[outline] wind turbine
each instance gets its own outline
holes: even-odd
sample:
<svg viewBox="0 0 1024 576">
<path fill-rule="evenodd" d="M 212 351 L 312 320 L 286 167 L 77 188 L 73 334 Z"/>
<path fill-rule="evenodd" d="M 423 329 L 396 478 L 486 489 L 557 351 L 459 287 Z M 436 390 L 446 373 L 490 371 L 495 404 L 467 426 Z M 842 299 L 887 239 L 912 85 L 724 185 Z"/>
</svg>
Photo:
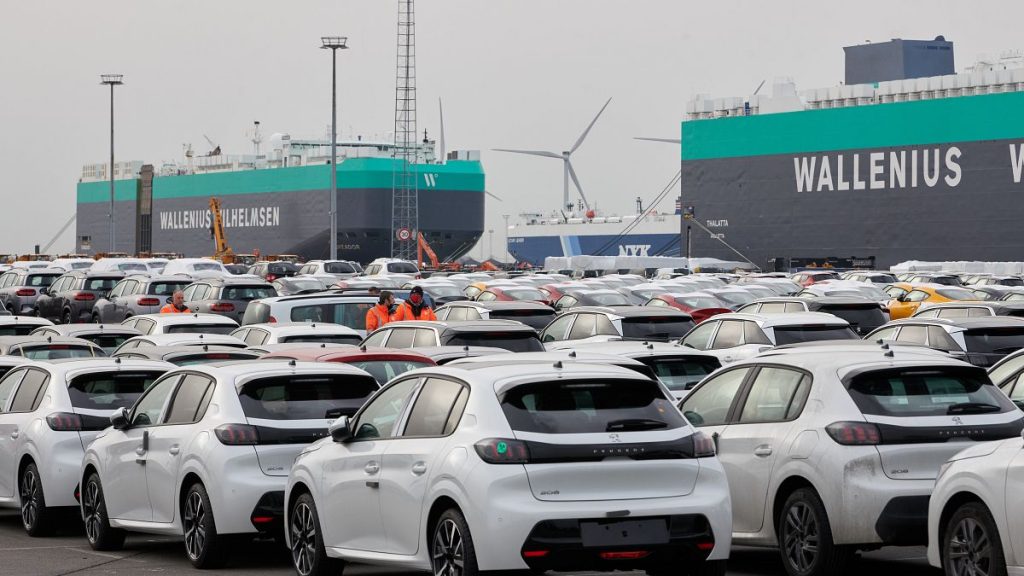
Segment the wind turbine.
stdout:
<svg viewBox="0 0 1024 576">
<path fill-rule="evenodd" d="M 497 151 L 515 153 L 559 159 L 563 161 L 564 175 L 563 207 L 572 207 L 569 197 L 569 180 L 571 179 L 587 209 L 591 208 L 571 163 L 571 156 L 582 144 L 592 128 L 612 99 L 610 97 L 591 122 L 579 137 L 575 143 L 569 150 L 558 153 L 550 151 L 503 149 L 493 149 Z"/>
</svg>

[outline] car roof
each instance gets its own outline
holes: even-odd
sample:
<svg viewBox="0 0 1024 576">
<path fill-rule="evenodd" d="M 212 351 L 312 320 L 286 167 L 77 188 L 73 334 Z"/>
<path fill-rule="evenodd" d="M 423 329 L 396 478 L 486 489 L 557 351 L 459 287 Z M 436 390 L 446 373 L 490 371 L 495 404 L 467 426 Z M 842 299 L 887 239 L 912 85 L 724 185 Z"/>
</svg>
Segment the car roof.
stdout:
<svg viewBox="0 0 1024 576">
<path fill-rule="evenodd" d="M 926 308 L 923 304 L 920 311 L 937 309 L 960 308 L 990 308 L 994 310 L 1017 310 L 1024 309 L 1024 301 L 1017 300 L 1011 301 L 965 301 L 959 301 L 936 303 L 930 303 Z"/>
<path fill-rule="evenodd" d="M 481 346 L 453 346 L 442 346 L 420 347 L 415 348 L 416 352 L 429 357 L 436 361 L 467 357 L 472 357 L 503 354 L 513 354 L 510 350 L 495 347 Z"/>
<path fill-rule="evenodd" d="M 117 324 L 59 324 L 50 326 L 41 326 L 33 330 L 32 334 L 39 334 L 39 330 L 51 331 L 55 331 L 64 336 L 74 337 L 83 334 L 87 335 L 106 334 L 128 334 L 134 336 L 142 335 L 142 332 L 134 328 Z"/>
<path fill-rule="evenodd" d="M 156 334 L 136 336 L 127 341 L 140 340 L 147 340 L 152 342 L 156 345 L 172 345 L 181 341 L 196 342 L 198 346 L 203 343 L 237 345 L 243 345 L 239 347 L 245 347 L 242 340 L 233 336 L 220 334 L 202 333 L 172 333 L 168 334 Z"/>
<path fill-rule="evenodd" d="M 464 300 L 447 302 L 444 306 L 461 306 L 470 307 L 492 311 L 505 310 L 522 310 L 522 309 L 555 311 L 550 306 L 536 301 L 483 301 L 483 302 Z"/>
<path fill-rule="evenodd" d="M 341 349 L 320 347 L 314 344 L 290 349 L 273 352 L 264 356 L 263 359 L 282 358 L 294 358 L 298 360 L 303 360 L 325 362 L 349 362 L 361 359 L 368 360 L 410 360 L 433 364 L 434 362 L 431 358 L 414 350 L 378 347 L 346 347 Z"/>
<path fill-rule="evenodd" d="M 257 285 L 261 287 L 272 287 L 271 283 L 259 276 L 246 274 L 242 275 L 220 276 L 216 277 L 204 278 L 196 281 L 196 283 L 220 284 L 231 285 Z"/>
<path fill-rule="evenodd" d="M 852 341 L 827 345 L 806 346 L 808 345 L 778 347 L 764 352 L 755 357 L 733 363 L 730 367 L 750 364 L 783 362 L 799 368 L 812 369 L 841 370 L 856 367 L 881 367 L 898 365 L 902 363 L 926 363 L 935 365 L 970 366 L 970 365 L 941 352 L 927 350 L 922 347 L 896 346 L 881 346 L 871 342 L 861 344 Z"/>
<path fill-rule="evenodd" d="M 174 368 L 174 365 L 158 360 L 123 358 L 101 357 L 92 357 L 88 358 L 75 358 L 44 360 L 30 361 L 29 364 L 64 372 L 86 372 L 115 369 L 120 370 L 153 369 L 168 370 Z"/>
<path fill-rule="evenodd" d="M 446 365 L 415 370 L 406 374 L 439 375 L 453 377 L 467 383 L 472 387 L 478 383 L 491 388 L 498 394 L 518 385 L 531 382 L 548 381 L 558 378 L 583 379 L 595 378 L 610 379 L 608 378 L 634 380 L 648 383 L 652 380 L 635 370 L 610 363 L 589 363 L 582 361 L 567 361 L 563 359 L 528 361 L 517 363 L 511 371 L 508 363 L 477 361 L 473 358 L 451 362 Z M 628 359 L 619 358 L 620 363 L 629 364 L 637 361 Z"/>
<path fill-rule="evenodd" d="M 380 328 L 417 327 L 425 327 L 465 332 L 480 332 L 494 330 L 510 331 L 508 330 L 535 331 L 534 329 L 517 321 L 498 319 L 479 320 L 437 321 L 401 321 L 388 323 Z"/>
<path fill-rule="evenodd" d="M 592 312 L 616 315 L 625 318 L 648 317 L 662 317 L 669 316 L 678 317 L 681 319 L 689 319 L 691 316 L 674 308 L 641 306 L 576 306 L 565 313 Z"/>
<path fill-rule="evenodd" d="M 231 360 L 208 364 L 198 364 L 180 368 L 192 371 L 197 371 L 215 377 L 236 379 L 251 376 L 276 376 L 282 373 L 303 374 L 342 374 L 371 377 L 367 372 L 345 363 L 327 362 L 308 362 L 285 359 L 262 359 L 258 361 L 248 360 Z"/>
<path fill-rule="evenodd" d="M 161 345 L 159 346 L 148 346 L 138 347 L 123 351 L 118 353 L 115 357 L 121 357 L 125 355 L 140 354 L 153 358 L 170 358 L 183 355 L 189 355 L 205 353 L 240 353 L 251 354 L 254 360 L 260 357 L 258 353 L 242 348 L 219 345 L 200 345 L 196 346 L 178 345 Z"/>
<path fill-rule="evenodd" d="M 516 353 L 510 356 L 493 357 L 489 356 L 477 356 L 458 359 L 448 363 L 452 365 L 477 364 L 492 364 L 498 366 L 503 365 L 507 366 L 511 365 L 545 363 L 552 363 L 560 361 L 577 362 L 585 362 L 597 364 L 610 364 L 620 366 L 643 366 L 640 362 L 634 359 L 619 355 L 585 351 L 578 351 L 571 349 L 558 349 L 540 352 L 526 352 Z"/>
<path fill-rule="evenodd" d="M 877 306 L 877 301 L 867 297 L 851 296 L 824 296 L 813 298 L 787 297 L 772 297 L 760 298 L 743 306 L 749 306 L 750 304 L 779 302 L 786 303 L 805 303 L 810 308 L 815 307 L 815 303 L 818 303 L 818 308 L 822 305 L 865 304 L 869 304 Z"/>
<path fill-rule="evenodd" d="M 957 327 L 965 330 L 983 328 L 1014 327 L 1024 327 L 1024 318 L 1008 316 L 976 316 L 963 318 L 943 318 L 913 317 L 889 322 L 884 326 L 921 325 L 934 325 L 948 327 Z"/>
<path fill-rule="evenodd" d="M 322 300 L 332 302 L 348 301 L 357 302 L 378 302 L 379 296 L 347 295 L 342 292 L 327 291 L 318 293 L 306 294 L 300 294 L 288 296 L 279 296 L 263 298 L 251 301 L 268 304 L 291 302 L 301 302 Z"/>
<path fill-rule="evenodd" d="M 735 319 L 740 320 L 747 320 L 756 322 L 762 327 L 817 325 L 823 324 L 827 325 L 848 326 L 848 321 L 831 314 L 819 312 L 796 312 L 794 313 L 764 314 L 740 313 L 730 313 L 720 314 L 708 319 L 710 321 Z"/>
<path fill-rule="evenodd" d="M 0 317 L 0 325 L 17 325 L 52 326 L 52 322 L 43 318 L 31 316 L 5 315 Z"/>
<path fill-rule="evenodd" d="M 148 314 L 132 316 L 133 319 L 148 318 L 156 321 L 160 324 L 210 324 L 231 325 L 238 326 L 237 322 L 224 316 L 209 313 L 165 314 L 156 313 L 152 314 Z"/>
<path fill-rule="evenodd" d="M 4 347 L 27 344 L 56 344 L 83 345 L 91 347 L 97 347 L 94 343 L 80 338 L 48 335 L 34 335 L 33 334 L 20 336 L 0 336 L 0 346 Z"/>
<path fill-rule="evenodd" d="M 346 326 L 338 324 L 325 322 L 287 322 L 283 323 L 270 323 L 250 324 L 242 326 L 238 329 L 247 328 L 258 328 L 266 330 L 274 334 L 281 334 L 285 335 L 298 334 L 314 334 L 318 333 L 333 334 L 360 335 L 354 330 Z"/>
<path fill-rule="evenodd" d="M 683 356 L 713 358 L 717 359 L 716 355 L 710 352 L 698 350 L 672 343 L 658 342 L 646 342 L 631 340 L 623 340 L 621 341 L 593 342 L 572 343 L 574 341 L 566 341 L 559 344 L 568 344 L 557 349 L 562 350 L 574 350 L 578 352 L 620 355 L 633 358 L 642 357 L 677 356 Z"/>
</svg>

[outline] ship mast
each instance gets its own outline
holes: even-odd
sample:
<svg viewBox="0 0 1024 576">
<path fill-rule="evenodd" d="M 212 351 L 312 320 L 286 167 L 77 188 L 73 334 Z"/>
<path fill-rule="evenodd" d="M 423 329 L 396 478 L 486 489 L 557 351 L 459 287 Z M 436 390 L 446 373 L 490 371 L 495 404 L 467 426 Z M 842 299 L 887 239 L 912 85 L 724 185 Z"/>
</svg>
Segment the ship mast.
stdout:
<svg viewBox="0 0 1024 576">
<path fill-rule="evenodd" d="M 391 234 L 391 256 L 410 261 L 416 257 L 418 226 L 418 183 L 415 172 L 417 150 L 415 50 L 415 31 L 414 0 L 398 0 L 396 92 L 395 103 L 394 157 L 396 161 L 393 165 L 393 195 Z"/>
</svg>

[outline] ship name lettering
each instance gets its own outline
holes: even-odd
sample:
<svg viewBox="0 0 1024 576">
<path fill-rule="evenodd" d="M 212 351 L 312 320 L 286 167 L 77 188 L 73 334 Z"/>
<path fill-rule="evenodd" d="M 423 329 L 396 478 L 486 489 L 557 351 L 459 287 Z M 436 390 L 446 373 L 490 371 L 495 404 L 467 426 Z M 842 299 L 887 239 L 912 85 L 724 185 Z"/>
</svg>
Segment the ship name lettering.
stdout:
<svg viewBox="0 0 1024 576">
<path fill-rule="evenodd" d="M 794 172 L 797 192 L 847 191 L 852 190 L 893 190 L 923 187 L 933 188 L 943 181 L 947 187 L 955 188 L 961 183 L 963 173 L 960 164 L 962 152 L 956 145 L 945 148 L 898 150 L 847 154 L 841 153 L 816 156 L 798 156 L 793 158 Z M 1011 162 L 1013 166 L 1015 182 L 1019 182 L 1024 173 L 1024 146 L 1017 150 L 1011 145 Z"/>
<path fill-rule="evenodd" d="M 647 257 L 651 245 L 619 245 L 619 256 L 634 256 Z"/>
<path fill-rule="evenodd" d="M 280 206 L 263 206 L 261 207 L 225 208 L 221 212 L 224 228 L 263 228 L 280 226 Z M 183 210 L 163 211 L 159 213 L 160 230 L 175 230 L 208 229 L 212 226 L 212 213 L 208 210 Z"/>
</svg>

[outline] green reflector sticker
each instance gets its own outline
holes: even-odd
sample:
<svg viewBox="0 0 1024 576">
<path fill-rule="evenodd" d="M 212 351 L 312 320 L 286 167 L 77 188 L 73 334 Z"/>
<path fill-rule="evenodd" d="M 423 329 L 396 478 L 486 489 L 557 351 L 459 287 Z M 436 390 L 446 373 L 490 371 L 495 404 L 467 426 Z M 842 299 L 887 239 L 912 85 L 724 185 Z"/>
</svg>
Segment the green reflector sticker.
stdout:
<svg viewBox="0 0 1024 576">
<path fill-rule="evenodd" d="M 508 451 L 508 446 L 506 442 L 498 442 L 497 446 L 497 450 L 498 454 L 504 454 Z"/>
</svg>

